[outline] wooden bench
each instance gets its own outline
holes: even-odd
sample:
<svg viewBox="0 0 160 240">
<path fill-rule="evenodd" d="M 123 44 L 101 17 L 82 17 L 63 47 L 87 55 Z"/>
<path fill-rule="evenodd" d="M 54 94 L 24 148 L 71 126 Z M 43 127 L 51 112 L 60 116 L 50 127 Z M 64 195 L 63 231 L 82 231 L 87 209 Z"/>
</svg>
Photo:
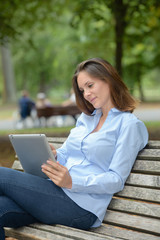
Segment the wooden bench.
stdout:
<svg viewBox="0 0 160 240">
<path fill-rule="evenodd" d="M 64 106 L 60 105 L 56 105 L 54 106 L 48 106 L 44 108 L 38 108 L 36 109 L 37 113 L 38 120 L 39 119 L 43 118 L 47 119 L 53 116 L 55 116 L 62 115 L 60 116 L 68 115 L 72 116 L 75 122 L 76 122 L 77 118 L 77 115 L 81 113 L 81 112 L 76 105 Z"/>
<path fill-rule="evenodd" d="M 116 193 L 110 204 L 101 227 L 85 231 L 59 225 L 53 225 L 53 226 L 41 224 L 32 224 L 32 225 L 16 229 L 5 228 L 6 236 L 16 237 L 21 240 L 24 239 L 28 240 L 33 239 L 39 240 L 46 239 L 52 240 L 61 239 L 59 240 L 68 239 L 74 239 L 79 240 L 85 239 L 89 240 L 118 239 L 147 240 L 156 240 L 160 239 L 160 141 L 149 141 L 149 142 L 145 149 L 141 151 L 138 155 L 134 165 L 132 171 L 127 180 L 123 191 Z M 57 149 L 63 143 L 66 138 L 48 138 L 49 142 L 53 143 Z M 14 161 L 13 168 L 20 170 L 19 161 Z"/>
</svg>

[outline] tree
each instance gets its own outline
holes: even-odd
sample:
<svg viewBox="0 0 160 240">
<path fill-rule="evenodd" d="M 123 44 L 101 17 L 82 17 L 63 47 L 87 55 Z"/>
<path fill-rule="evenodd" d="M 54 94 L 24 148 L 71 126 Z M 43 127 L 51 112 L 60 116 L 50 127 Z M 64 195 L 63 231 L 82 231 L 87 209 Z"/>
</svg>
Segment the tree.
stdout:
<svg viewBox="0 0 160 240">
<path fill-rule="evenodd" d="M 4 78 L 4 101 L 15 102 L 16 100 L 16 94 L 14 78 L 13 68 L 12 63 L 9 44 L 6 40 L 5 45 L 1 46 L 2 63 L 2 67 Z"/>
<path fill-rule="evenodd" d="M 61 6 L 65 0 L 64 1 L 62 0 L 60 4 L 58 3 L 57 5 L 57 0 L 46 1 L 32 0 L 28 1 L 28 0 L 6 0 L 2 2 L 0 2 L 0 23 L 1 21 L 0 30 L 0 39 L 1 43 L 5 42 L 6 35 L 9 39 L 19 39 L 19 38 L 25 31 L 38 29 L 42 29 L 45 27 L 45 23 L 48 23 L 48 21 L 54 21 L 57 19 L 57 15 L 60 14 L 61 10 Z"/>
<path fill-rule="evenodd" d="M 11 40 L 15 39 L 19 39 L 22 34 L 26 31 L 31 30 L 38 29 L 42 28 L 44 23 L 45 23 L 50 19 L 56 19 L 56 11 L 59 11 L 59 8 L 55 9 L 54 15 L 51 6 L 56 0 L 49 1 L 29 0 L 31 1 L 23 0 L 25 1 L 18 0 L 14 1 L 8 0 L 3 1 L 5 2 L 0 2 L 0 20 L 1 24 L 0 27 L 0 40 L 2 52 L 2 63 L 4 71 L 3 70 L 4 76 L 4 92 L 3 96 L 5 96 L 4 100 L 10 101 L 15 100 L 15 96 L 16 94 L 14 84 L 14 75 L 9 56 L 10 56 L 9 51 L 8 45 Z M 8 87 L 11 86 L 11 90 L 10 87 Z"/>
<path fill-rule="evenodd" d="M 142 0 L 86 0 L 81 0 L 77 1 L 65 0 L 58 1 L 56 0 L 46 1 L 32 0 L 30 1 L 24 0 L 23 3 L 19 0 L 13 1 L 6 0 L 4 4 L 0 4 L 3 28 L 1 32 L 1 39 L 8 34 L 11 39 L 17 39 L 12 41 L 14 60 L 14 64 L 16 72 L 16 81 L 17 89 L 21 89 L 24 84 L 36 93 L 38 87 L 45 90 L 54 86 L 62 85 L 69 86 L 73 70 L 76 64 L 85 59 L 97 56 L 107 59 L 116 67 L 118 71 L 125 80 L 128 86 L 134 90 L 135 84 L 137 84 L 141 93 L 141 98 L 144 98 L 142 80 L 144 73 L 154 68 L 155 64 L 159 68 L 160 52 L 158 46 L 160 40 L 158 35 L 159 25 L 159 0 L 153 0 L 148 1 Z M 8 11 L 2 11 L 8 8 Z"/>
<path fill-rule="evenodd" d="M 160 23 L 159 19 L 160 15 L 160 3 L 156 1 L 152 0 L 153 1 L 141 1 L 136 9 L 137 4 L 136 1 L 133 1 L 134 5 L 128 9 L 127 15 L 127 19 L 131 22 L 127 25 L 126 30 L 124 42 L 125 53 L 124 64 L 124 78 L 133 91 L 135 86 L 137 85 L 139 90 L 140 99 L 143 101 L 145 100 L 145 97 L 143 89 L 142 80 L 145 74 L 147 74 L 153 69 L 160 66 L 156 59 L 160 52 L 157 44 L 160 39 L 158 33 L 160 29 Z"/>
</svg>

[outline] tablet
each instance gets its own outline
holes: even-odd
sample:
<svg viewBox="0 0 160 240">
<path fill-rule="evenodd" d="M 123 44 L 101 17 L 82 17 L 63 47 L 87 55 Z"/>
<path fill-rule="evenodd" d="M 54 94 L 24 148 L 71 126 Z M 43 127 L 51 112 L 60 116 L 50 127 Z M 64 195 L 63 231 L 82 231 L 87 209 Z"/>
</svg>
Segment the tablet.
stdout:
<svg viewBox="0 0 160 240">
<path fill-rule="evenodd" d="M 53 160 L 53 161 L 57 161 L 56 160 L 45 135 L 46 134 L 12 134 L 8 136 L 18 157 L 25 172 L 45 178 L 49 178 L 42 172 L 41 168 L 41 165 L 46 162 L 49 158 Z"/>
</svg>

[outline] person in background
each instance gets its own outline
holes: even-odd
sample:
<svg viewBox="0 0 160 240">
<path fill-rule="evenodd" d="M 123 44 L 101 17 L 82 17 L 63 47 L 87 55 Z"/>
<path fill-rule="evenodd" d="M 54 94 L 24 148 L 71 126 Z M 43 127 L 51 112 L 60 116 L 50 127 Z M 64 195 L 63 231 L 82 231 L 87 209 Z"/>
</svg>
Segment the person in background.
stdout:
<svg viewBox="0 0 160 240">
<path fill-rule="evenodd" d="M 81 109 L 82 113 L 77 121 L 76 127 L 72 129 L 67 139 L 62 146 L 62 147 L 56 150 L 52 144 L 50 146 L 58 162 L 54 162 L 49 159 L 46 163 L 42 165 L 42 172 L 46 174 L 49 179 L 45 179 L 11 169 L 4 168 L 0 168 L 0 239 L 4 240 L 4 232 L 3 227 L 16 227 L 38 222 L 49 224 L 60 224 L 72 227 L 86 230 L 92 227 L 96 227 L 100 226 L 104 218 L 106 211 L 114 193 L 121 191 L 124 187 L 125 182 L 129 175 L 138 153 L 138 152 L 144 148 L 148 141 L 148 132 L 143 122 L 136 118 L 133 112 L 136 106 L 136 102 L 130 94 L 126 86 L 113 66 L 104 60 L 99 58 L 94 58 L 82 62 L 77 67 L 73 79 L 73 86 L 75 93 L 77 105 Z"/>
<path fill-rule="evenodd" d="M 47 119 L 45 116 L 44 111 L 47 112 L 45 111 L 49 112 L 48 111 L 50 112 L 52 106 L 53 106 L 49 99 L 47 98 L 46 97 L 45 93 L 41 92 L 40 91 L 37 95 L 36 106 L 36 113 L 37 117 L 36 124 L 37 127 L 43 127 L 47 126 L 50 119 Z"/>
<path fill-rule="evenodd" d="M 27 117 L 31 117 L 31 113 L 34 108 L 35 108 L 35 104 L 33 100 L 29 97 L 29 94 L 27 90 L 23 90 L 20 98 L 18 102 L 19 110 L 20 117 L 20 121 L 23 122 L 24 126 L 25 124 L 25 120 Z"/>
<path fill-rule="evenodd" d="M 47 99 L 45 93 L 41 92 L 37 94 L 36 108 L 42 108 L 52 106 L 52 105 L 49 99 Z"/>
<path fill-rule="evenodd" d="M 70 91 L 69 98 L 62 103 L 62 106 L 65 107 L 71 107 L 76 105 L 75 93 L 74 92 L 73 88 L 71 88 Z M 61 118 L 57 119 L 60 121 L 57 121 L 61 123 L 60 126 L 63 125 L 61 126 L 65 126 L 65 125 L 67 121 L 67 117 L 68 116 L 64 115 L 60 117 L 62 118 L 60 119 Z M 69 116 L 71 118 L 72 122 L 74 118 L 74 123 L 72 124 L 75 124 L 77 120 L 77 116 Z"/>
<path fill-rule="evenodd" d="M 76 104 L 75 94 L 73 89 L 72 87 L 70 91 L 70 95 L 69 99 L 65 100 L 62 104 L 62 106 L 71 106 Z"/>
</svg>

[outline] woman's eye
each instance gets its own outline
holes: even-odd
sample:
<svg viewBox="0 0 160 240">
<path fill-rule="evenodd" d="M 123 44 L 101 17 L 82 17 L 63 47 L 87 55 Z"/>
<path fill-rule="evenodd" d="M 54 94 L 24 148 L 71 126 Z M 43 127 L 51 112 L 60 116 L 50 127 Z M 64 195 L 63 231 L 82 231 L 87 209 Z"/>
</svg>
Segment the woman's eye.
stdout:
<svg viewBox="0 0 160 240">
<path fill-rule="evenodd" d="M 94 84 L 89 84 L 88 86 L 90 89 L 93 85 Z"/>
</svg>

